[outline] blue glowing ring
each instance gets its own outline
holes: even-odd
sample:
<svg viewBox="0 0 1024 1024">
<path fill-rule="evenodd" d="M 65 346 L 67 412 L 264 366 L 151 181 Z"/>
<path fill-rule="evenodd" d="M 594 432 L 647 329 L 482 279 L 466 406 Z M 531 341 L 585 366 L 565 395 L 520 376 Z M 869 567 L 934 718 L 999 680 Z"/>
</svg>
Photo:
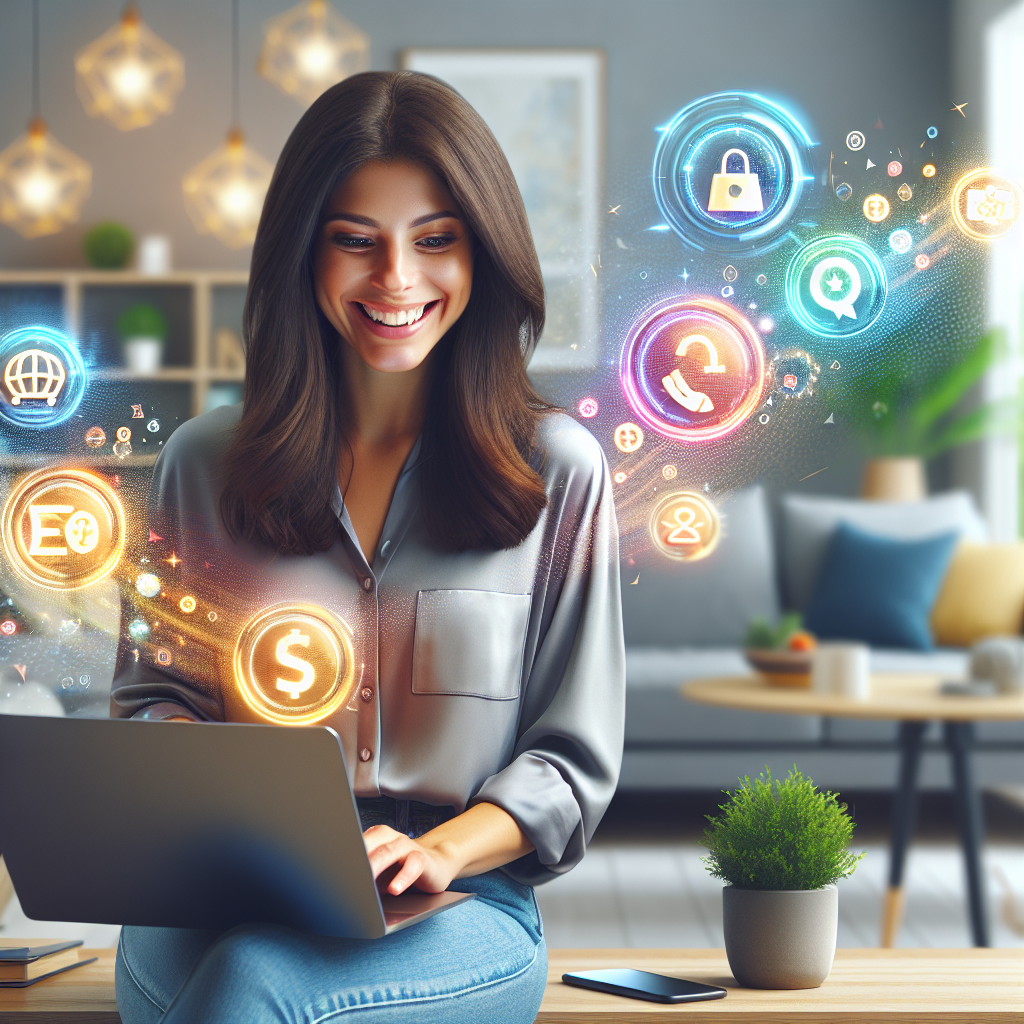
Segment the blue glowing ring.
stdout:
<svg viewBox="0 0 1024 1024">
<path fill-rule="evenodd" d="M 815 146 L 804 129 L 789 113 L 765 98 L 750 93 L 728 92 L 700 98 L 681 110 L 663 130 L 654 156 L 653 189 L 660 212 L 680 238 L 697 249 L 728 253 L 769 250 L 786 236 L 787 226 L 814 181 L 809 150 Z M 760 163 L 771 187 L 761 210 L 738 218 L 710 210 L 710 199 L 702 199 L 711 183 L 712 152 L 721 160 L 722 146 L 742 140 L 743 134 L 759 148 Z"/>
<path fill-rule="evenodd" d="M 822 337 L 852 337 L 865 331 L 875 323 L 881 314 L 887 297 L 887 278 L 881 260 L 866 242 L 849 235 L 833 235 L 814 240 L 797 251 L 787 268 L 785 290 L 787 304 L 796 321 L 809 332 Z M 856 295 L 849 291 L 850 303 L 843 304 L 842 294 L 830 303 L 824 295 L 822 282 L 818 283 L 819 299 L 814 299 L 811 285 L 816 268 L 827 260 L 839 264 L 837 268 L 848 281 L 849 276 L 843 267 L 851 264 L 856 272 Z"/>
<path fill-rule="evenodd" d="M 0 417 L 18 427 L 28 429 L 45 429 L 62 423 L 73 415 L 81 402 L 87 382 L 86 370 L 77 346 L 63 333 L 44 326 L 33 326 L 14 330 L 0 339 Z"/>
</svg>

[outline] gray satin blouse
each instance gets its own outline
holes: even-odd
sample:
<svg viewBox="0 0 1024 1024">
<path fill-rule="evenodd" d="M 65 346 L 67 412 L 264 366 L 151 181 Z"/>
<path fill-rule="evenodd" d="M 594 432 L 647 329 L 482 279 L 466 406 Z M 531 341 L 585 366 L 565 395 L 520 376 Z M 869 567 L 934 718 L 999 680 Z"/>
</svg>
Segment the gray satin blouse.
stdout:
<svg viewBox="0 0 1024 1024">
<path fill-rule="evenodd" d="M 133 585 L 126 588 L 118 666 L 112 690 L 112 715 L 158 717 L 168 702 L 205 720 L 260 721 L 238 697 L 231 658 L 239 632 L 251 615 L 279 602 L 302 602 L 329 609 L 350 626 L 358 677 L 351 701 L 322 722 L 340 735 L 356 796 L 382 795 L 463 809 L 479 801 L 493 802 L 514 817 L 536 850 L 503 870 L 519 881 L 537 885 L 577 864 L 615 789 L 621 760 L 624 710 L 624 650 L 620 601 L 617 529 L 607 465 L 599 445 L 588 431 L 564 414 L 547 414 L 538 426 L 535 467 L 543 477 L 549 503 L 531 534 L 514 550 L 452 553 L 435 548 L 419 515 L 418 443 L 403 467 L 372 564 L 366 562 L 338 490 L 333 505 L 344 530 L 331 550 L 309 556 L 285 556 L 229 539 L 217 513 L 219 459 L 241 414 L 239 405 L 201 415 L 176 429 L 155 466 L 150 502 L 151 551 L 140 571 L 159 575 L 162 593 L 145 599 Z M 196 602 L 190 613 L 182 613 L 183 596 Z"/>
</svg>

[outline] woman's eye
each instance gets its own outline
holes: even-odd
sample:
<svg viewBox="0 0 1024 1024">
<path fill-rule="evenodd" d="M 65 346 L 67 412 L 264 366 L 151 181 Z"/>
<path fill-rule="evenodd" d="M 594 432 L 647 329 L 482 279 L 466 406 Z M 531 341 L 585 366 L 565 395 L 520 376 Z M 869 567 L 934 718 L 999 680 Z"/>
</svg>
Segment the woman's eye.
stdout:
<svg viewBox="0 0 1024 1024">
<path fill-rule="evenodd" d="M 417 245 L 422 248 L 429 250 L 434 250 L 441 249 L 453 243 L 456 239 L 455 234 L 443 234 L 425 237 L 417 241 Z"/>
<path fill-rule="evenodd" d="M 341 234 L 337 234 L 332 237 L 332 243 L 344 249 L 356 250 L 370 248 L 373 244 L 373 240 L 364 236 L 357 236 Z"/>
</svg>

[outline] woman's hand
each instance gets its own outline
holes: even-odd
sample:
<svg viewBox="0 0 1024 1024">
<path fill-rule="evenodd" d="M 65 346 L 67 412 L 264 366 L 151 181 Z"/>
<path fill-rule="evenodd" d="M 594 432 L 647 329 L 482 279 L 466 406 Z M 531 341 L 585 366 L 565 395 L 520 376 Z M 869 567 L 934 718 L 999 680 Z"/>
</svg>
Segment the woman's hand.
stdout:
<svg viewBox="0 0 1024 1024">
<path fill-rule="evenodd" d="M 396 871 L 385 886 L 388 893 L 398 895 L 414 884 L 420 890 L 434 893 L 444 891 L 454 879 L 478 874 L 499 867 L 531 852 L 534 848 L 513 818 L 497 805 L 481 802 L 415 840 L 385 825 L 373 826 L 362 833 L 374 878 L 378 879 L 388 871 Z"/>
</svg>

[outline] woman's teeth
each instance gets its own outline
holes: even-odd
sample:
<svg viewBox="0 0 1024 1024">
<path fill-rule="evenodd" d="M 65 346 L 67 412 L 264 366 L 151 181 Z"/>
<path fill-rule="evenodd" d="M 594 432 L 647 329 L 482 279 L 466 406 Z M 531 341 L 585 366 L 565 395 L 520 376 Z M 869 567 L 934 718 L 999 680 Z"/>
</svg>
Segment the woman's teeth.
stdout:
<svg viewBox="0 0 1024 1024">
<path fill-rule="evenodd" d="M 398 326 L 416 323 L 423 315 L 425 306 L 391 312 L 382 312 L 361 303 L 361 305 L 365 313 L 373 320 L 388 326 Z"/>
</svg>

